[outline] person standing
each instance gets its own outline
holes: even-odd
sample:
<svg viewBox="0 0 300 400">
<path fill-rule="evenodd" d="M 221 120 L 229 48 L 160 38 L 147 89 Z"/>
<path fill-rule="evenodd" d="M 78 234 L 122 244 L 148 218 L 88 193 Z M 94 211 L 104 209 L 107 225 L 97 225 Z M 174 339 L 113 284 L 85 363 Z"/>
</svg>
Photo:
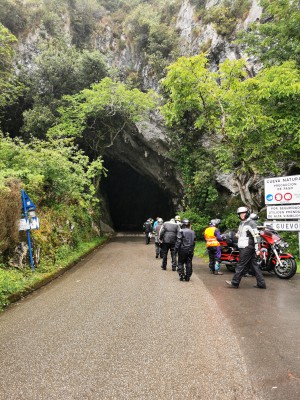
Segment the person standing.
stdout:
<svg viewBox="0 0 300 400">
<path fill-rule="evenodd" d="M 187 219 L 183 219 L 181 228 L 177 236 L 177 239 L 175 245 L 175 254 L 178 253 L 178 266 L 177 270 L 179 274 L 180 281 L 189 281 L 191 276 L 193 272 L 192 265 L 192 260 L 193 258 L 196 239 L 196 235 L 194 231 L 190 227 L 190 221 Z"/>
<path fill-rule="evenodd" d="M 172 262 L 172 271 L 176 271 L 177 266 L 175 252 L 174 252 L 177 236 L 180 229 L 179 225 L 175 222 L 174 218 L 169 221 L 164 222 L 160 230 L 159 235 L 159 240 L 161 244 L 162 250 L 163 259 L 162 260 L 162 264 L 161 268 L 166 271 L 167 263 L 167 258 L 169 250 L 170 250 Z"/>
<path fill-rule="evenodd" d="M 147 246 L 150 242 L 150 238 L 152 230 L 152 221 L 150 217 L 143 225 L 143 229 L 145 236 L 146 244 Z"/>
<path fill-rule="evenodd" d="M 224 274 L 218 270 L 220 270 L 221 252 L 220 245 L 220 241 L 223 241 L 218 227 L 221 221 L 218 219 L 212 219 L 209 224 L 209 227 L 206 228 L 204 232 L 204 237 L 206 241 L 207 250 L 209 255 L 209 267 L 211 272 L 215 275 L 222 275 Z"/>
<path fill-rule="evenodd" d="M 250 267 L 254 274 L 257 282 L 254 287 L 262 289 L 266 289 L 265 281 L 257 262 L 257 256 L 260 254 L 259 249 L 260 237 L 256 221 L 250 218 L 250 213 L 247 207 L 238 207 L 237 212 L 241 221 L 239 227 L 237 235 L 238 237 L 238 244 L 240 259 L 236 268 L 236 271 L 231 281 L 226 281 L 227 285 L 232 288 L 238 288 L 241 280 Z"/>
<path fill-rule="evenodd" d="M 153 231 L 155 231 L 155 229 L 158 223 L 158 221 L 160 218 L 161 217 L 157 217 L 153 224 Z"/>
<path fill-rule="evenodd" d="M 175 221 L 179 226 L 180 228 L 182 224 L 181 221 L 181 217 L 178 215 L 176 215 L 174 219 Z"/>
<path fill-rule="evenodd" d="M 157 223 L 154 229 L 155 239 L 155 254 L 156 258 L 162 258 L 162 253 L 161 244 L 159 240 L 159 233 L 163 223 L 163 219 L 162 218 L 158 218 L 157 221 Z"/>
</svg>

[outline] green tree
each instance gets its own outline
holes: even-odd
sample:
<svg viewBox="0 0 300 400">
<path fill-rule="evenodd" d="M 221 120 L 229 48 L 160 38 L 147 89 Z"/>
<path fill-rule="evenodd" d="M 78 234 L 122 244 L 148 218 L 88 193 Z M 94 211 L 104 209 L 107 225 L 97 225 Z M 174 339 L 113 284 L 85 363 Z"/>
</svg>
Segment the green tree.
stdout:
<svg viewBox="0 0 300 400">
<path fill-rule="evenodd" d="M 40 205 L 54 206 L 56 204 L 79 204 L 86 209 L 93 206 L 93 202 L 97 202 L 95 195 L 95 188 L 92 181 L 95 177 L 99 177 L 104 171 L 101 157 L 90 163 L 89 159 L 76 147 L 72 143 L 72 141 L 52 140 L 48 142 L 34 140 L 27 144 L 19 139 L 13 139 L 0 135 L 0 188 L 4 188 L 6 184 L 7 179 L 12 179 L 19 180 L 27 190 L 29 195 L 36 199 L 36 203 Z"/>
<path fill-rule="evenodd" d="M 22 31 L 25 27 L 28 22 L 24 11 L 25 11 L 22 3 L 17 1 L 7 0 L 1 0 L 0 5 L 0 22 L 11 32 L 16 35 Z"/>
<path fill-rule="evenodd" d="M 64 97 L 64 106 L 59 109 L 61 116 L 60 123 L 49 130 L 48 135 L 51 137 L 82 137 L 86 145 L 97 154 L 103 154 L 104 147 L 112 146 L 117 136 L 127 128 L 143 118 L 147 118 L 147 114 L 151 108 L 155 107 L 155 97 L 154 92 L 143 93 L 137 89 L 128 90 L 124 84 L 114 82 L 109 78 L 104 78 L 101 82 L 92 85 L 90 89 L 84 89 L 79 94 Z"/>
<path fill-rule="evenodd" d="M 69 9 L 71 20 L 72 37 L 72 41 L 77 47 L 81 48 L 87 44 L 96 26 L 97 20 L 99 17 L 101 10 L 99 10 L 99 4 L 97 0 L 69 0 Z"/>
<path fill-rule="evenodd" d="M 0 134 L 0 193 L 3 205 L 0 214 L 0 221 L 2 225 L 2 230 L 0 234 L 0 250 L 6 252 L 5 256 L 8 256 L 13 247 L 20 239 L 18 228 L 21 210 L 20 199 L 20 189 L 24 188 L 38 208 L 38 214 L 41 221 L 41 228 L 33 233 L 36 246 L 41 246 L 43 260 L 50 257 L 52 266 L 59 247 L 62 251 L 67 248 L 73 248 L 79 242 L 89 240 L 99 234 L 93 227 L 99 226 L 99 216 L 101 212 L 101 205 L 97 197 L 100 180 L 105 171 L 101 157 L 90 162 L 88 157 L 74 145 L 72 140 L 52 140 L 48 142 L 33 140 L 28 144 L 19 139 L 12 139 Z"/>
<path fill-rule="evenodd" d="M 207 23 L 212 23 L 214 27 L 219 35 L 228 37 L 232 36 L 236 28 L 238 21 L 245 19 L 250 8 L 250 2 L 247 0 L 236 0 L 232 1 L 224 0 L 215 6 L 210 8 L 206 13 L 204 20 Z"/>
<path fill-rule="evenodd" d="M 14 72 L 13 65 L 13 61 L 15 54 L 13 46 L 16 41 L 16 37 L 10 33 L 8 29 L 6 28 L 0 23 L 0 109 L 14 103 L 21 94 L 23 90 L 23 86 L 19 83 Z"/>
<path fill-rule="evenodd" d="M 142 52 L 146 59 L 154 70 L 158 77 L 161 77 L 164 68 L 168 65 L 168 61 L 172 58 L 178 42 L 178 36 L 175 31 L 174 24 L 171 23 L 169 13 L 175 9 L 175 5 L 170 1 L 168 2 L 152 2 L 156 4 L 146 4 L 142 2 L 134 6 L 127 16 L 124 23 L 124 30 L 129 38 L 137 47 L 138 51 Z"/>
<path fill-rule="evenodd" d="M 263 12 L 260 20 L 252 24 L 246 32 L 240 32 L 241 37 L 240 42 L 246 45 L 250 54 L 254 54 L 267 66 L 280 64 L 288 60 L 295 60 L 299 69 L 300 63 L 300 23 L 299 0 L 275 0 L 269 1 L 265 0 L 261 0 L 261 4 L 263 8 Z"/>
<path fill-rule="evenodd" d="M 36 137 L 44 137 L 47 130 L 54 125 L 58 116 L 57 109 L 61 103 L 61 99 L 63 95 L 74 94 L 96 82 L 98 82 L 108 74 L 107 66 L 102 55 L 97 51 L 90 51 L 86 50 L 80 51 L 70 44 L 68 38 L 55 38 L 40 43 L 40 52 L 37 56 L 33 58 L 31 67 L 23 71 L 23 81 L 29 88 L 27 96 L 28 109 L 24 111 L 23 115 L 24 121 L 23 131 L 31 134 Z"/>
<path fill-rule="evenodd" d="M 300 75 L 294 63 L 287 62 L 280 66 L 265 69 L 254 78 L 248 78 L 244 60 L 230 61 L 228 60 L 221 64 L 218 72 L 209 71 L 206 56 L 200 55 L 189 58 L 181 58 L 169 67 L 169 71 L 162 85 L 166 91 L 167 100 L 162 110 L 168 124 L 174 127 L 185 125 L 185 130 L 179 136 L 177 132 L 173 132 L 178 141 L 183 143 L 188 142 L 194 146 L 194 154 L 203 152 L 203 146 L 209 151 L 211 159 L 209 167 L 216 174 L 221 171 L 231 173 L 244 203 L 253 209 L 260 208 L 260 198 L 255 200 L 254 191 L 259 175 L 282 172 L 294 165 L 299 165 L 300 99 Z"/>
</svg>

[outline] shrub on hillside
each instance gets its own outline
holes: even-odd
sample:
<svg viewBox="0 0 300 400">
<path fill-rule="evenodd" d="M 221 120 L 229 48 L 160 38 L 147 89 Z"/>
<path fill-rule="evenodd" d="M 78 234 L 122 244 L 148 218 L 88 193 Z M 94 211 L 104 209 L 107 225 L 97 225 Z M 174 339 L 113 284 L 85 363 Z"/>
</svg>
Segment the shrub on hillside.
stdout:
<svg viewBox="0 0 300 400">
<path fill-rule="evenodd" d="M 9 179 L 0 184 L 0 197 L 1 201 L 0 214 L 0 251 L 1 253 L 5 252 L 12 247 L 18 242 L 19 238 L 19 224 L 21 213 L 21 197 L 20 190 L 21 182 L 16 179 Z"/>
</svg>

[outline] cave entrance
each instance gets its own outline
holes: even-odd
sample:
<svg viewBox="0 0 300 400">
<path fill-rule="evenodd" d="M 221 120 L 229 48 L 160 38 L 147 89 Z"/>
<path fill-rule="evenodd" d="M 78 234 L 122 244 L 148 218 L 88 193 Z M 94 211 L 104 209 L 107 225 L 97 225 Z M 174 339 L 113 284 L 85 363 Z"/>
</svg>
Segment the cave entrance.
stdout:
<svg viewBox="0 0 300 400">
<path fill-rule="evenodd" d="M 160 217 L 167 220 L 174 216 L 174 207 L 171 199 L 171 195 L 147 177 L 137 172 L 127 164 L 119 161 L 105 158 L 103 163 L 108 170 L 108 176 L 102 179 L 102 190 L 105 194 L 106 199 L 113 224 L 113 228 L 117 231 L 141 231 L 143 223 L 150 217 L 154 219 Z"/>
</svg>

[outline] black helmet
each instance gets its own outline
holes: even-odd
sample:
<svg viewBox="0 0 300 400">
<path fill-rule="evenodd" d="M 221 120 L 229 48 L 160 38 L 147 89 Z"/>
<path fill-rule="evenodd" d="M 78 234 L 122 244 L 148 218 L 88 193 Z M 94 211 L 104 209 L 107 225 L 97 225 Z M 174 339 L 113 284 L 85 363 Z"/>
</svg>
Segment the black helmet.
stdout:
<svg viewBox="0 0 300 400">
<path fill-rule="evenodd" d="M 182 227 L 189 227 L 190 225 L 190 221 L 189 220 L 185 218 L 186 219 L 183 219 L 182 223 Z"/>
</svg>

